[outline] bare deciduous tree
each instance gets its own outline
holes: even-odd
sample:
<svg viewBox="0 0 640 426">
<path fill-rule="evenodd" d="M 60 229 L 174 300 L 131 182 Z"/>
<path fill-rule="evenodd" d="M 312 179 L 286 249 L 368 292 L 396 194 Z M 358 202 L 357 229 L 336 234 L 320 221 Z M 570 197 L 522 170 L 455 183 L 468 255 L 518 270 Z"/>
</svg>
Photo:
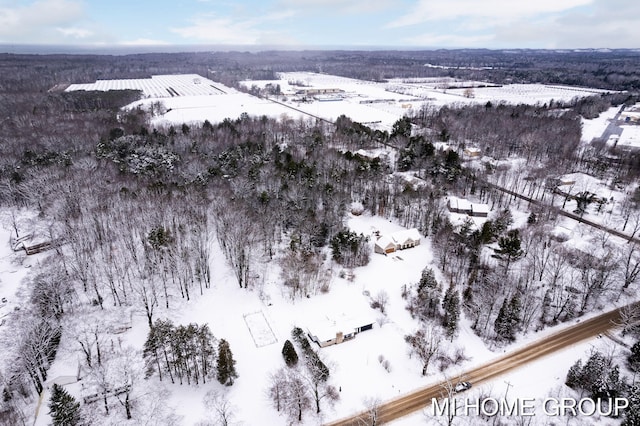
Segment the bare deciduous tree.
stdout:
<svg viewBox="0 0 640 426">
<path fill-rule="evenodd" d="M 356 424 L 364 426 L 380 426 L 384 424 L 384 422 L 380 420 L 380 412 L 382 401 L 377 397 L 368 397 L 364 399 L 364 411 L 358 416 L 356 420 Z"/>
<path fill-rule="evenodd" d="M 216 424 L 220 426 L 230 426 L 234 424 L 233 420 L 235 416 L 236 407 L 232 404 L 230 402 L 226 394 L 217 390 L 210 390 L 205 395 L 203 399 L 205 407 L 216 415 Z"/>
<path fill-rule="evenodd" d="M 416 355 L 422 364 L 422 375 L 426 376 L 431 360 L 440 352 L 440 346 L 444 338 L 438 327 L 434 324 L 430 323 L 426 323 L 423 327 L 419 329 L 413 334 L 405 336 L 405 340 L 410 346 L 409 350 L 411 355 Z"/>
</svg>

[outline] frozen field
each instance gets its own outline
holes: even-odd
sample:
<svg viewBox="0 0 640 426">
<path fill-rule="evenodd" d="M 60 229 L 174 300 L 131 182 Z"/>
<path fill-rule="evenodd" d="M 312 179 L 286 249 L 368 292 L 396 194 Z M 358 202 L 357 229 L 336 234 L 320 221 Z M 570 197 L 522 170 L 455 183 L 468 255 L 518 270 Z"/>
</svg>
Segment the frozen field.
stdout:
<svg viewBox="0 0 640 426">
<path fill-rule="evenodd" d="M 247 88 L 256 87 L 262 89 L 268 85 L 279 86 L 281 95 L 265 98 L 250 95 L 195 74 L 179 75 L 160 75 L 145 79 L 100 80 L 91 84 L 72 84 L 65 90 L 112 90 L 133 89 L 142 91 L 145 98 L 128 106 L 133 108 L 159 102 L 163 104 L 165 112 L 152 118 L 152 124 L 158 126 L 207 121 L 214 123 L 222 121 L 226 118 L 235 119 L 244 113 L 253 116 L 265 116 L 278 119 L 286 118 L 295 119 L 318 118 L 334 122 L 342 114 L 356 121 L 377 129 L 390 131 L 393 124 L 400 118 L 428 104 L 438 107 L 456 104 L 478 104 L 506 102 L 511 103 L 544 104 L 552 101 L 566 101 L 604 92 L 596 89 L 536 84 L 517 84 L 487 87 L 480 87 L 488 83 L 473 81 L 458 81 L 448 78 L 418 79 L 393 79 L 386 82 L 374 82 L 309 72 L 279 73 L 280 80 L 245 81 L 240 84 Z"/>
<path fill-rule="evenodd" d="M 159 75 L 144 79 L 128 79 L 106 80 L 99 80 L 94 83 L 86 84 L 72 84 L 64 91 L 77 91 L 81 90 L 88 91 L 131 90 L 141 90 L 146 98 L 160 98 L 186 96 L 218 95 L 228 93 L 229 88 L 195 74 L 186 74 L 184 75 Z"/>
</svg>

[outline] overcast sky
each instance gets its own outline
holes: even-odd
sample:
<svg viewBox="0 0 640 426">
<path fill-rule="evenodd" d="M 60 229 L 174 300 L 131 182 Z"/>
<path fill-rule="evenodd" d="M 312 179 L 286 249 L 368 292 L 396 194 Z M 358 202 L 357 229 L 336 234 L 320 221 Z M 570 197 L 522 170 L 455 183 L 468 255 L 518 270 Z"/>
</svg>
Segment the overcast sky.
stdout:
<svg viewBox="0 0 640 426">
<path fill-rule="evenodd" d="M 359 47 L 428 48 L 438 47 L 505 48 L 640 48 L 640 1 L 634 0 L 152 0 L 0 0 L 0 44 L 171 45 L 217 44 L 244 45 L 248 48 L 261 46 L 320 47 Z"/>
</svg>

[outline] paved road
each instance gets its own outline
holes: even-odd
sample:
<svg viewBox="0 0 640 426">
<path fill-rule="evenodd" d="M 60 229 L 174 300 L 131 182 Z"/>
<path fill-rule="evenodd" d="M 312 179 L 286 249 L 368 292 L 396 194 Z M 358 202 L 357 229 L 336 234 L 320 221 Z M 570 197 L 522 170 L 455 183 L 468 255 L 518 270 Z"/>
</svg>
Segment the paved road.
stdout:
<svg viewBox="0 0 640 426">
<path fill-rule="evenodd" d="M 547 337 L 469 371 L 461 375 L 462 379 L 477 385 L 497 377 L 533 361 L 580 342 L 594 337 L 616 327 L 616 323 L 620 320 L 620 308 L 593 318 L 585 320 Z M 446 383 L 442 382 L 421 389 L 379 405 L 377 412 L 377 423 L 379 424 L 401 418 L 429 406 L 433 398 L 440 398 L 444 393 Z M 351 417 L 329 423 L 325 426 L 360 426 L 371 424 L 370 419 L 367 423 L 368 413 L 362 412 Z"/>
</svg>

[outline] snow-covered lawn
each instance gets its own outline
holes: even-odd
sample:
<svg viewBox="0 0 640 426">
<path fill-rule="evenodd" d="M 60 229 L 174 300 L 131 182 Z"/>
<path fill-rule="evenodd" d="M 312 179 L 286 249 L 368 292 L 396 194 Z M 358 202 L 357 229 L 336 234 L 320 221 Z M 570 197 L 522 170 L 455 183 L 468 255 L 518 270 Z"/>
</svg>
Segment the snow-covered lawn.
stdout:
<svg viewBox="0 0 640 426">
<path fill-rule="evenodd" d="M 274 344 L 278 341 L 262 311 L 250 313 L 244 315 L 244 319 L 255 343 L 258 348 Z"/>
</svg>

